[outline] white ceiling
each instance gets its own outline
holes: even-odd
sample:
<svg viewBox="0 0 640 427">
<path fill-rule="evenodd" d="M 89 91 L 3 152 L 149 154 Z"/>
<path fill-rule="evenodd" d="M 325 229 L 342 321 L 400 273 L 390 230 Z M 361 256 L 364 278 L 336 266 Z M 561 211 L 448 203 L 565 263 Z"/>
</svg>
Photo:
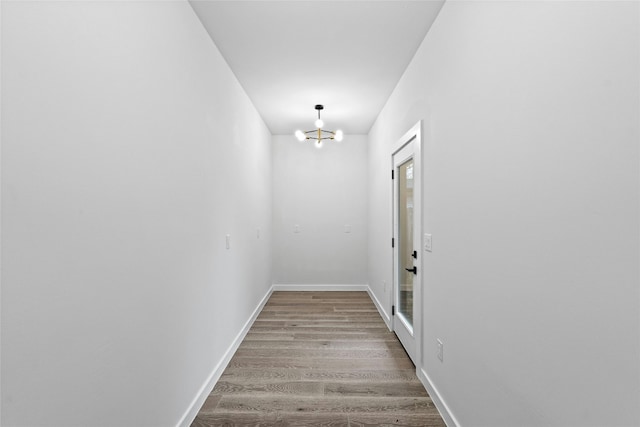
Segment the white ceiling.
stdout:
<svg viewBox="0 0 640 427">
<path fill-rule="evenodd" d="M 369 130 L 436 17 L 445 0 L 352 1 L 348 0 L 269 0 L 253 1 L 189 0 L 194 10 L 273 134 L 291 134 L 298 128 L 305 130 L 312 129 L 317 113 L 314 108 L 315 104 L 325 104 L 322 116 L 328 130 L 342 129 L 347 134 L 366 134 Z"/>
</svg>

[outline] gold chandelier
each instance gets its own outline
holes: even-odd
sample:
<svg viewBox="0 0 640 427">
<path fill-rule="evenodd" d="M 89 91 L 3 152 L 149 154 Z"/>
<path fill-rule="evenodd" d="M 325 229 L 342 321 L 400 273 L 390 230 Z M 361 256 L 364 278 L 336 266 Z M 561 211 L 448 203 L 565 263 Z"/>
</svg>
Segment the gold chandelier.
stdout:
<svg viewBox="0 0 640 427">
<path fill-rule="evenodd" d="M 333 131 L 325 130 L 321 128 L 324 124 L 320 117 L 320 112 L 324 109 L 323 105 L 317 104 L 319 105 L 314 106 L 318 113 L 318 117 L 315 123 L 316 129 L 307 131 L 296 130 L 295 135 L 299 141 L 312 140 L 316 140 L 316 145 L 319 149 L 322 145 L 322 141 L 327 139 L 331 140 L 342 141 L 343 137 L 343 133 L 341 130 Z"/>
</svg>

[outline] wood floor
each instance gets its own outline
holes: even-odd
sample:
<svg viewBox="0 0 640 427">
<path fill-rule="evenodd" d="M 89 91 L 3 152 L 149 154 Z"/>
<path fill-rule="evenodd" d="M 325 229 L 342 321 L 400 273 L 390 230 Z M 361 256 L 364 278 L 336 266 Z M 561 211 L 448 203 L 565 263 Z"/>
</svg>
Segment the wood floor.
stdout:
<svg viewBox="0 0 640 427">
<path fill-rule="evenodd" d="M 194 421 L 191 427 L 225 426 L 445 426 L 432 401 L 415 375 L 415 368 L 394 334 L 388 330 L 366 292 L 274 292 L 250 330 Z"/>
</svg>

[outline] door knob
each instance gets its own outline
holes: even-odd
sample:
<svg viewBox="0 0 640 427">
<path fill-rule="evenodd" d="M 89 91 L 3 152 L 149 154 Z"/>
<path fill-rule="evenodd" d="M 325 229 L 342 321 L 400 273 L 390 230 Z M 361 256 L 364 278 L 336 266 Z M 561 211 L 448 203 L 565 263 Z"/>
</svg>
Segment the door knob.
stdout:
<svg viewBox="0 0 640 427">
<path fill-rule="evenodd" d="M 409 272 L 413 272 L 414 275 L 417 275 L 417 267 L 415 266 L 412 267 L 414 268 L 405 268 L 405 270 Z"/>
</svg>

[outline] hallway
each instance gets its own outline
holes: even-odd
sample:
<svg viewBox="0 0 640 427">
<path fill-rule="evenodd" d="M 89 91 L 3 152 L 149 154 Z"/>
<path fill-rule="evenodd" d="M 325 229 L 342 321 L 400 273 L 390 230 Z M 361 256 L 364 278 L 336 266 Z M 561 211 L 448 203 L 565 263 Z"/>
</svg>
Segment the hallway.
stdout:
<svg viewBox="0 0 640 427">
<path fill-rule="evenodd" d="M 270 298 L 193 422 L 191 427 L 208 427 L 224 425 L 245 425 L 278 426 L 301 425 L 361 426 L 387 424 L 398 424 L 408 426 L 441 426 L 445 425 L 416 375 L 414 367 L 393 333 L 388 330 L 367 292 L 275 292 Z"/>
<path fill-rule="evenodd" d="M 282 417 L 331 416 L 343 424 L 376 421 L 384 405 L 403 415 L 406 402 L 428 415 L 432 401 L 448 427 L 640 426 L 640 1 L 348 0 L 202 0 L 40 1 L 0 0 L 1 96 L 0 157 L 0 425 L 8 427 L 189 427 L 217 383 L 197 422 L 211 416 Z M 411 243 L 400 238 L 400 207 L 413 219 Z M 416 363 L 413 371 L 388 330 L 393 326 Z M 400 270 L 412 275 L 413 299 L 402 293 Z M 336 140 L 297 140 L 296 129 L 315 135 L 335 134 Z M 363 311 L 342 308 L 351 291 L 365 291 L 369 296 L 348 298 Z M 315 291 L 344 291 L 339 300 L 314 298 Z M 262 311 L 273 291 L 310 291 L 308 295 L 276 293 Z M 412 197 L 396 197 L 402 180 Z M 242 401 L 244 395 L 257 396 L 253 410 Z M 320 308 L 298 310 L 301 299 Z M 318 398 L 330 403 L 321 411 L 314 404 Z"/>
</svg>

